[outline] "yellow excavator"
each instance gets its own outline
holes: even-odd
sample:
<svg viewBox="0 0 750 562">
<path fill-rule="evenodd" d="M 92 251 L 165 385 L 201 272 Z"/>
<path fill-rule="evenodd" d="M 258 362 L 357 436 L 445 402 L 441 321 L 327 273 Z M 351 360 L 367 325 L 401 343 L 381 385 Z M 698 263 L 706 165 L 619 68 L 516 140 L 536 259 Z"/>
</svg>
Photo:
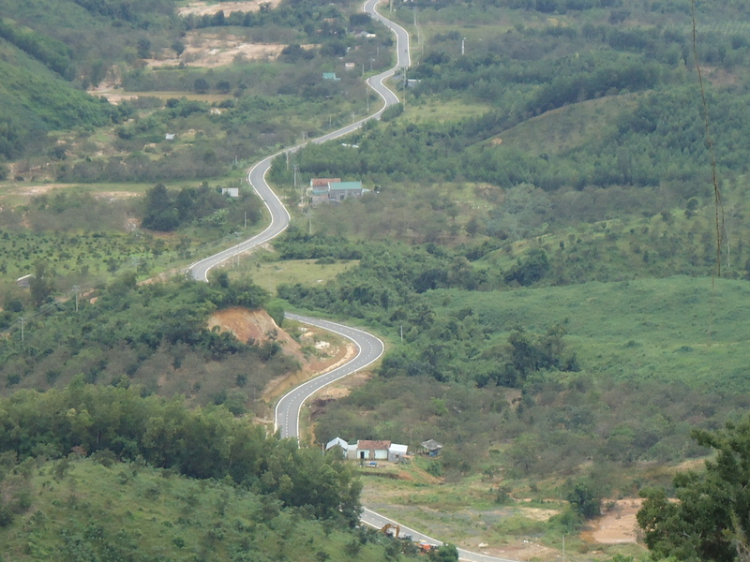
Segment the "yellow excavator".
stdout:
<svg viewBox="0 0 750 562">
<path fill-rule="evenodd" d="M 400 526 L 388 523 L 382 527 L 381 531 L 388 536 L 395 538 L 398 538 L 400 534 Z"/>
</svg>

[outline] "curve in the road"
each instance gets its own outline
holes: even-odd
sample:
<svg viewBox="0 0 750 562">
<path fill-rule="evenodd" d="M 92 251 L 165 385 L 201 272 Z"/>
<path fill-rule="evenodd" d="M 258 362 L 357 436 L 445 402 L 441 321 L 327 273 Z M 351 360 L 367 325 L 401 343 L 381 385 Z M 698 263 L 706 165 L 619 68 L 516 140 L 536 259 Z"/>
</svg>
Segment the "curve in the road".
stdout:
<svg viewBox="0 0 750 562">
<path fill-rule="evenodd" d="M 315 326 L 340 335 L 352 341 L 357 348 L 356 356 L 341 366 L 307 381 L 282 397 L 277 404 L 275 411 L 275 428 L 281 431 L 281 436 L 299 438 L 299 422 L 301 409 L 305 401 L 322 388 L 338 380 L 364 368 L 376 361 L 384 353 L 384 344 L 379 338 L 364 331 L 334 322 L 287 313 L 286 317 L 306 324 Z"/>
<path fill-rule="evenodd" d="M 303 143 L 272 154 L 252 167 L 248 174 L 248 181 L 254 188 L 265 204 L 271 217 L 271 224 L 264 231 L 253 237 L 216 254 L 191 264 L 188 269 L 193 278 L 200 281 L 207 281 L 209 271 L 221 263 L 270 241 L 282 233 L 289 226 L 290 216 L 287 210 L 265 179 L 274 159 L 282 154 L 295 152 L 308 143 Z M 367 83 L 383 100 L 383 106 L 373 114 L 337 130 L 310 141 L 315 144 L 320 144 L 346 135 L 358 129 L 367 121 L 380 118 L 385 109 L 400 102 L 398 97 L 383 83 L 400 69 L 410 66 L 409 36 L 405 29 L 378 14 L 375 7 L 379 0 L 366 0 L 363 10 L 376 20 L 389 26 L 397 39 L 397 62 L 395 66 L 386 71 L 368 78 Z"/>
<path fill-rule="evenodd" d="M 384 350 L 384 344 L 380 339 L 364 331 L 334 322 L 287 313 L 286 317 L 336 333 L 352 341 L 358 349 L 357 355 L 344 365 L 310 380 L 295 388 L 280 399 L 275 410 L 275 429 L 281 431 L 282 437 L 299 437 L 299 421 L 301 408 L 307 399 L 322 388 L 371 364 L 381 356 Z M 290 221 L 290 214 L 265 179 L 274 159 L 281 154 L 295 152 L 308 143 L 304 143 L 271 155 L 254 165 L 248 173 L 248 180 L 268 209 L 271 219 L 270 225 L 260 233 L 253 237 L 214 255 L 198 261 L 189 266 L 188 270 L 193 278 L 200 281 L 207 281 L 210 270 L 221 263 L 270 241 L 286 230 Z M 400 102 L 396 95 L 383 82 L 411 64 L 408 34 L 405 29 L 379 14 L 374 8 L 380 0 L 367 0 L 362 8 L 374 19 L 389 27 L 397 39 L 397 61 L 395 67 L 369 78 L 366 83 L 383 99 L 383 107 L 371 115 L 309 142 L 318 144 L 344 136 L 358 129 L 367 121 L 380 118 L 386 108 Z M 412 529 L 364 507 L 361 519 L 363 523 L 381 529 L 386 523 L 399 524 L 404 532 L 415 540 L 422 540 L 434 545 L 442 545 L 441 541 Z M 512 560 L 490 556 L 458 549 L 460 559 L 472 562 L 517 562 Z"/>
</svg>

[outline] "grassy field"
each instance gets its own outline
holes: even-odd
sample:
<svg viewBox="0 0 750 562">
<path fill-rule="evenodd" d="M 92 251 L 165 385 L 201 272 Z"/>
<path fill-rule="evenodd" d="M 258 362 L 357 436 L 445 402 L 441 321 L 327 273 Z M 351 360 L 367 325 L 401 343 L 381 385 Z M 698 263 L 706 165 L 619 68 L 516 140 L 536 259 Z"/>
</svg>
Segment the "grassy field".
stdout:
<svg viewBox="0 0 750 562">
<path fill-rule="evenodd" d="M 417 456 L 408 465 L 379 463 L 377 468 L 360 469 L 364 483 L 363 502 L 371 509 L 390 516 L 406 525 L 467 549 L 504 557 L 528 559 L 529 555 L 542 560 L 552 560 L 561 556 L 560 531 L 548 521 L 563 510 L 567 502 L 558 497 L 557 487 L 562 483 L 552 479 L 536 482 L 532 491 L 526 482 L 501 480 L 485 474 L 479 474 L 456 481 L 433 477 L 427 471 L 432 460 Z M 609 546 L 590 544 L 576 536 L 568 536 L 567 540 L 568 554 L 572 560 L 612 556 L 616 554 L 631 555 L 643 555 L 643 548 L 635 544 Z M 511 497 L 501 503 L 495 502 L 499 485 L 508 486 L 512 489 Z M 480 543 L 488 546 L 480 549 Z"/>
<path fill-rule="evenodd" d="M 403 115 L 399 120 L 417 123 L 421 123 L 459 121 L 466 118 L 479 116 L 490 110 L 490 106 L 483 104 L 469 103 L 458 100 L 419 99 L 416 103 L 408 104 Z"/>
<path fill-rule="evenodd" d="M 358 265 L 358 260 L 348 261 L 341 261 L 331 264 L 319 264 L 314 260 L 290 260 L 281 262 L 267 261 L 271 255 L 266 251 L 261 250 L 247 257 L 240 257 L 240 265 L 238 269 L 235 265 L 230 272 L 230 276 L 251 277 L 253 282 L 267 290 L 272 294 L 276 294 L 276 287 L 280 284 L 294 284 L 299 283 L 312 286 L 324 284 L 344 272 Z"/>
<path fill-rule="evenodd" d="M 616 117 L 621 113 L 636 106 L 639 94 L 625 94 L 627 95 L 610 96 L 578 103 L 554 110 L 528 120 L 502 133 L 487 142 L 517 149 L 532 154 L 554 154 L 564 152 L 590 143 L 594 143 L 610 134 L 616 127 Z"/>
<path fill-rule="evenodd" d="M 750 328 L 741 320 L 750 314 L 750 286 L 744 281 L 705 278 L 674 277 L 665 279 L 651 279 L 613 283 L 590 283 L 561 287 L 526 289 L 497 293 L 474 293 L 450 291 L 435 291 L 435 302 L 450 302 L 447 312 L 469 307 L 478 312 L 482 325 L 502 335 L 518 324 L 534 331 L 542 331 L 565 319 L 570 349 L 576 352 L 584 369 L 599 377 L 606 377 L 617 381 L 634 380 L 661 382 L 679 381 L 690 386 L 707 386 L 733 392 L 748 392 L 746 346 L 750 336 Z"/>
</svg>

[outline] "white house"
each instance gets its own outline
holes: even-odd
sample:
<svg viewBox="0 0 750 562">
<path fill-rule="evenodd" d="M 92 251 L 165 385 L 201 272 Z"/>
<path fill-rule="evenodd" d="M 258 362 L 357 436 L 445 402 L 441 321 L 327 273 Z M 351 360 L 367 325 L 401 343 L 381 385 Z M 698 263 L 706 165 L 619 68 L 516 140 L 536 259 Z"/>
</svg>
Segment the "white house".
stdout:
<svg viewBox="0 0 750 562">
<path fill-rule="evenodd" d="M 342 456 L 346 457 L 348 450 L 349 446 L 347 442 L 340 438 L 336 437 L 325 445 L 325 451 L 328 451 L 333 448 L 338 446 L 341 451 Z"/>
<path fill-rule="evenodd" d="M 391 441 L 362 440 L 358 440 L 356 451 L 356 459 L 363 460 L 389 460 L 388 452 L 391 445 Z"/>
<path fill-rule="evenodd" d="M 389 447 L 388 452 L 388 460 L 392 462 L 400 462 L 408 453 L 408 446 L 394 443 Z"/>
</svg>

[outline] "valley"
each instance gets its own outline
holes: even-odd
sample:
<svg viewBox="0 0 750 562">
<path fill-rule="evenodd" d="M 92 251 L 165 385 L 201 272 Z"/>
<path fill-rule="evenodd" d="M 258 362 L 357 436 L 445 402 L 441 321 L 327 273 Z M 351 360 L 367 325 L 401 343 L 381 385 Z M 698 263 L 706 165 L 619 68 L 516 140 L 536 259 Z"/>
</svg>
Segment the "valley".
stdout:
<svg viewBox="0 0 750 562">
<path fill-rule="evenodd" d="M 721 496 L 736 480 L 703 459 L 742 458 L 747 400 L 744 312 L 748 271 L 743 118 L 747 78 L 740 21 L 746 7 L 736 1 L 685 10 L 674 3 L 574 1 L 438 3 L 380 8 L 410 31 L 413 65 L 391 71 L 394 44 L 388 29 L 357 13 L 360 6 L 309 2 L 250 5 L 235 13 L 223 3 L 192 7 L 175 21 L 171 11 L 187 8 L 166 0 L 126 12 L 109 3 L 76 2 L 54 31 L 36 0 L 24 11 L 9 8 L 0 45 L 16 82 L 0 93 L 10 109 L 0 115 L 0 287 L 3 291 L 0 375 L 4 502 L 0 510 L 18 541 L 14 555 L 75 557 L 73 545 L 128 547 L 105 529 L 102 543 L 89 530 L 61 541 L 31 537 L 51 508 L 29 503 L 27 491 L 50 488 L 46 473 L 65 483 L 67 460 L 87 475 L 88 457 L 115 451 L 117 466 L 181 471 L 181 477 L 215 478 L 253 494 L 276 524 L 278 549 L 259 538 L 274 534 L 245 519 L 233 525 L 244 537 L 211 530 L 198 544 L 177 536 L 169 553 L 157 538 L 164 559 L 204 556 L 231 535 L 221 559 L 241 560 L 249 552 L 279 560 L 368 556 L 392 560 L 418 555 L 413 546 L 361 531 L 331 539 L 330 528 L 310 527 L 309 541 L 319 550 L 297 551 L 282 519 L 305 519 L 328 500 L 288 495 L 308 474 L 261 463 L 246 482 L 231 464 L 200 471 L 175 452 L 161 458 L 153 449 L 158 416 L 149 421 L 148 438 L 102 446 L 76 404 L 68 436 L 28 446 L 19 434 L 20 404 L 58 393 L 114 389 L 133 400 L 182 402 L 231 434 L 235 423 L 270 428 L 275 401 L 288 387 L 347 359 L 353 352 L 343 341 L 288 320 L 296 313 L 346 322 L 382 337 L 387 355 L 365 373 L 329 386 L 303 409 L 301 451 L 280 453 L 300 461 L 332 438 L 396 440 L 415 450 L 429 437 L 446 445 L 438 459 L 415 455 L 406 467 L 335 468 L 361 502 L 405 524 L 474 551 L 515 560 L 634 560 L 638 559 L 731 560 L 744 535 L 735 502 L 724 502 L 711 522 L 690 516 L 700 498 Z M 290 227 L 250 255 L 246 242 L 279 219 L 247 170 L 263 157 L 261 173 L 289 210 Z M 332 204 L 312 204 L 307 187 L 315 177 L 363 183 L 363 195 Z M 82 21 L 95 33 L 112 25 L 97 61 L 70 38 Z M 362 80 L 391 84 L 401 102 L 387 108 L 367 90 Z M 198 285 L 179 273 L 219 250 L 226 263 L 202 268 Z M 36 107 L 17 93 L 44 79 Z M 109 104 L 76 97 L 85 89 L 114 95 Z M 700 101 L 693 47 L 708 78 Z M 55 40 L 70 47 L 62 60 L 50 55 Z M 166 524 L 194 525 L 184 516 L 162 514 Z M 243 45 L 276 46 L 256 58 Z M 714 541 L 703 530 L 714 522 L 724 530 Z M 74 509 L 79 494 L 72 478 L 67 506 Z M 68 104 L 82 99 L 77 123 Z M 277 455 L 271 434 L 260 447 Z M 323 526 L 344 521 L 328 511 Z M 355 121 L 345 142 L 337 130 Z M 348 518 L 357 508 L 343 498 L 344 512 Z M 454 557 L 450 546 L 433 556 Z M 363 123 L 377 109 L 380 122 Z M 699 30 L 691 46 L 692 18 Z"/>
</svg>

